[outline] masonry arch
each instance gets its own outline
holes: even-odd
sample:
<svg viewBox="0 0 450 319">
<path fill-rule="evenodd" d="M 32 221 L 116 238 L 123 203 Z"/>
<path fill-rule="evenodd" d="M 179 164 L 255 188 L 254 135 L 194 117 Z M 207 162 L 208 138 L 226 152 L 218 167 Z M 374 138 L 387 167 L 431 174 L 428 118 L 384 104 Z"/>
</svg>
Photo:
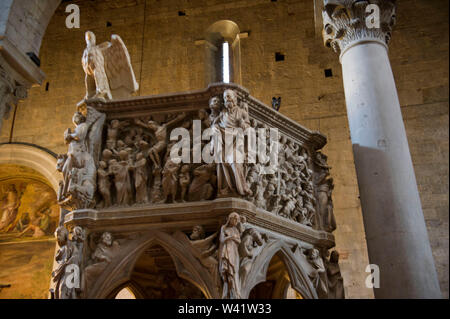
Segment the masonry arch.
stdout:
<svg viewBox="0 0 450 319">
<path fill-rule="evenodd" d="M 55 192 L 57 194 L 59 182 L 62 179 L 62 175 L 56 169 L 56 157 L 49 152 L 35 146 L 20 144 L 0 144 L 0 165 L 5 164 L 19 165 L 31 168 L 32 169 L 43 175 Z"/>
<path fill-rule="evenodd" d="M 134 274 L 136 266 L 147 249 L 155 247 L 163 249 L 170 257 L 174 265 L 176 275 L 199 289 L 205 298 L 219 298 L 219 293 L 214 285 L 213 281 L 206 273 L 198 260 L 191 254 L 187 250 L 180 241 L 166 233 L 158 231 L 152 231 L 135 239 L 125 240 L 123 245 L 118 253 L 97 280 L 92 290 L 88 292 L 87 298 L 111 298 L 124 287 L 131 282 L 136 283 Z"/>
<path fill-rule="evenodd" d="M 255 260 L 251 274 L 246 280 L 243 286 L 242 298 L 247 298 L 251 295 L 252 291 L 257 285 L 265 282 L 271 279 L 270 276 L 275 274 L 270 274 L 273 270 L 274 266 L 282 268 L 277 281 L 274 285 L 271 298 L 285 298 L 289 288 L 294 289 L 303 299 L 318 299 L 317 294 L 307 273 L 307 267 L 304 266 L 306 259 L 292 252 L 291 248 L 277 241 L 273 241 L 268 243 L 264 249 L 260 253 Z"/>
<path fill-rule="evenodd" d="M 206 86 L 211 83 L 220 82 L 241 84 L 240 49 L 240 31 L 238 25 L 234 22 L 230 20 L 221 20 L 214 23 L 208 27 L 205 33 L 205 43 L 206 55 L 205 64 Z"/>
</svg>

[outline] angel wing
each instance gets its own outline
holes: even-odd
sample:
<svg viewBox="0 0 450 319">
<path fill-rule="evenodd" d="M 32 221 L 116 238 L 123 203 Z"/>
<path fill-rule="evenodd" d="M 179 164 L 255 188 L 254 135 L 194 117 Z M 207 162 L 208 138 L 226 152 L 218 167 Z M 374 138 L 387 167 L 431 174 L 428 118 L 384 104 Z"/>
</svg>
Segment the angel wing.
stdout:
<svg viewBox="0 0 450 319">
<path fill-rule="evenodd" d="M 111 42 L 106 45 L 104 43 L 99 46 L 102 50 L 105 60 L 105 69 L 109 82 L 111 92 L 113 99 L 128 97 L 139 89 L 139 85 L 136 81 L 134 72 L 131 63 L 129 53 L 122 39 L 117 35 L 111 35 Z"/>
</svg>

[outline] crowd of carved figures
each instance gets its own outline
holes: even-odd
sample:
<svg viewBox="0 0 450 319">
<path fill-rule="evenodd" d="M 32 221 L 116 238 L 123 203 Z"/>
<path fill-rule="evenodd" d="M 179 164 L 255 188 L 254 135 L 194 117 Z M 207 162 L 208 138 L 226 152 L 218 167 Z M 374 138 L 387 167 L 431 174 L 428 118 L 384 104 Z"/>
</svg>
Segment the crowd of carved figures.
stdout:
<svg viewBox="0 0 450 319">
<path fill-rule="evenodd" d="M 104 115 L 87 106 L 86 116 L 80 111 L 76 112 L 73 119 L 76 127 L 73 133 L 69 128 L 64 135 L 69 148 L 68 154 L 58 156 L 58 169 L 63 173 L 64 179 L 61 183 L 59 198 L 60 202 L 70 201 L 75 208 L 122 206 L 139 204 L 195 201 L 232 196 L 242 197 L 254 203 L 257 207 L 308 226 L 331 231 L 335 229 L 331 193 L 333 186 L 325 156 L 319 152 L 311 154 L 303 147 L 284 135 L 280 135 L 279 140 L 277 169 L 262 175 L 262 170 L 268 168 L 271 161 L 258 159 L 257 163 L 227 163 L 226 146 L 201 141 L 201 151 L 205 145 L 221 156 L 222 163 L 177 163 L 171 159 L 170 152 L 176 142 L 169 139 L 171 129 L 181 126 L 190 132 L 190 147 L 199 141 L 193 141 L 193 120 L 201 120 L 202 131 L 209 128 L 233 147 L 245 157 L 248 148 L 239 146 L 235 138 L 227 142 L 224 136 L 226 128 L 235 128 L 265 130 L 267 141 L 266 150 L 271 153 L 270 132 L 268 126 L 249 118 L 247 105 L 239 101 L 233 90 L 226 90 L 222 96 L 211 97 L 208 110 L 202 109 L 197 112 L 183 113 L 157 120 L 150 116 L 120 120 L 112 119 L 105 123 L 103 143 L 100 139 L 101 133 L 98 127 L 103 125 Z M 102 151 L 97 148 L 103 144 Z"/>
<path fill-rule="evenodd" d="M 228 216 L 226 221 L 219 230 L 207 236 L 202 225 L 194 226 L 190 235 L 187 240 L 183 241 L 186 250 L 193 254 L 208 271 L 213 279 L 215 284 L 221 291 L 221 297 L 225 299 L 241 299 L 242 287 L 251 271 L 256 257 L 269 242 L 269 237 L 247 223 L 246 218 L 233 211 Z M 110 232 L 86 234 L 82 227 L 76 226 L 69 232 L 65 227 L 59 226 L 55 233 L 59 249 L 55 255 L 55 259 L 58 265 L 52 274 L 54 285 L 52 291 L 52 298 L 61 299 L 74 299 L 86 297 L 86 293 L 95 285 L 97 280 L 107 267 L 119 254 L 121 248 L 126 249 L 127 243 L 139 237 L 139 234 L 120 240 L 115 240 Z M 315 248 L 301 250 L 312 269 L 308 275 L 319 298 L 344 298 L 343 282 L 338 263 L 339 255 L 336 251 L 332 251 L 330 257 L 326 258 L 327 252 L 321 253 Z M 79 281 L 75 282 L 73 264 L 79 268 Z M 174 285 L 180 285 L 172 279 Z M 167 274 L 162 277 L 173 276 Z"/>
</svg>

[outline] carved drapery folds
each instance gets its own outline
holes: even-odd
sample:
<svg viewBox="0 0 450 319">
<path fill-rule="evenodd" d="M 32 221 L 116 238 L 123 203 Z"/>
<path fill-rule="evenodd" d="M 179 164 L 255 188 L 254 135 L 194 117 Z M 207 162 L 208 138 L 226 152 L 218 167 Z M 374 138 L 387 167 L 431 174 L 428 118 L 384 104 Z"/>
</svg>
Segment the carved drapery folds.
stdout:
<svg viewBox="0 0 450 319">
<path fill-rule="evenodd" d="M 388 44 L 391 37 L 391 32 L 396 20 L 395 11 L 395 0 L 369 0 L 365 1 L 355 0 L 324 0 L 324 9 L 322 14 L 324 27 L 323 32 L 323 39 L 326 46 L 331 48 L 338 54 L 342 53 L 348 46 L 357 41 L 364 40 L 377 40 L 382 42 Z M 373 20 L 379 17 L 378 21 Z M 376 24 L 379 20 L 379 25 Z"/>
</svg>

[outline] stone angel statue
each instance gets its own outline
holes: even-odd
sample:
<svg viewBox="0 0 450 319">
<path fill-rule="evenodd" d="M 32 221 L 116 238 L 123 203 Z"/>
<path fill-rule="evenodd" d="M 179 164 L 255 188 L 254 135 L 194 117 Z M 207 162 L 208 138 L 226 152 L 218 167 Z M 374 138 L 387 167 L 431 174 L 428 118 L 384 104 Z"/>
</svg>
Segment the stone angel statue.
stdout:
<svg viewBox="0 0 450 319">
<path fill-rule="evenodd" d="M 128 97 L 139 89 L 139 85 L 136 81 L 134 72 L 131 63 L 128 51 L 120 36 L 116 35 L 111 35 L 111 42 L 105 42 L 96 46 L 96 38 L 93 32 L 87 31 L 85 35 L 87 46 L 83 54 L 82 61 L 82 65 L 86 75 L 85 79 L 86 93 L 85 100 L 97 99 L 102 101 Z"/>
</svg>

